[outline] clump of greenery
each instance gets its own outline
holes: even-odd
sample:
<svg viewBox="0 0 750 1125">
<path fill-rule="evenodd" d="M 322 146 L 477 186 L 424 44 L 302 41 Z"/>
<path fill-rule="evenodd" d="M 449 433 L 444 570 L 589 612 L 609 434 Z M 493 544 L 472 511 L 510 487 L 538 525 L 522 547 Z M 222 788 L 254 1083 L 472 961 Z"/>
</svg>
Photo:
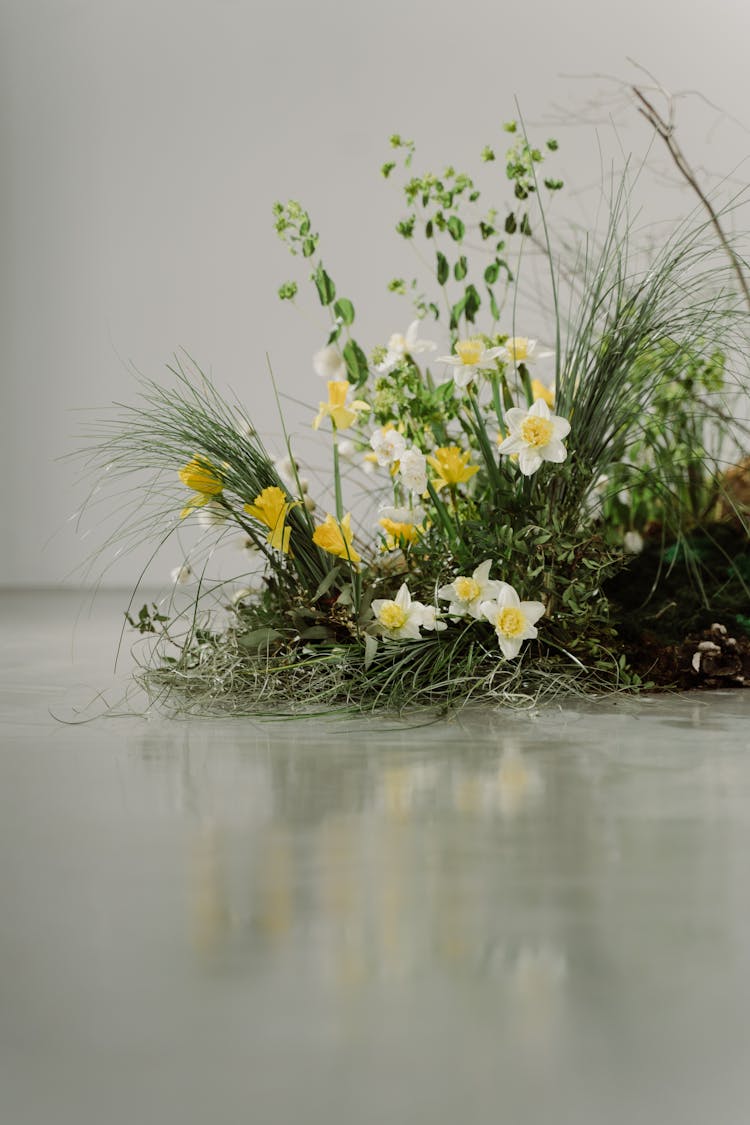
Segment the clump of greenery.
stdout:
<svg viewBox="0 0 750 1125">
<path fill-rule="evenodd" d="M 486 208 L 472 177 L 450 166 L 441 173 L 414 174 L 415 144 L 396 135 L 382 176 L 391 181 L 401 165 L 406 215 L 397 221 L 397 234 L 432 257 L 434 292 L 419 279 L 395 278 L 388 289 L 410 297 L 416 313 L 408 329 L 369 350 L 354 336 L 355 304 L 340 293 L 320 254 L 320 240 L 307 211 L 296 200 L 274 205 L 275 228 L 293 256 L 302 261 L 330 323 L 312 363 L 329 390 L 313 424 L 330 455 L 333 507 L 321 521 L 288 438 L 286 468 L 273 460 L 239 404 L 227 403 L 195 364 L 177 362 L 172 388 L 145 381 L 139 404 L 122 410 L 88 451 L 91 468 L 115 478 L 141 471 L 149 480 L 121 534 L 163 541 L 187 519 L 200 519 L 216 535 L 241 534 L 255 550 L 254 586 L 239 590 L 201 577 L 182 615 L 146 607 L 130 623 L 154 643 L 143 677 L 156 691 L 175 691 L 183 707 L 215 705 L 246 714 L 332 708 L 403 710 L 419 705 L 453 709 L 473 699 L 527 705 L 556 693 L 642 687 L 623 654 L 613 585 L 626 563 L 628 538 L 658 535 L 662 563 L 712 523 L 723 488 L 725 446 L 737 437 L 727 371 L 743 352 L 743 311 L 728 262 L 714 246 L 710 224 L 687 219 L 643 267 L 633 266 L 627 178 L 612 190 L 606 235 L 582 248 L 571 293 L 564 295 L 539 190 L 558 192 L 562 181 L 540 171 L 546 155 L 512 122 L 504 167 L 513 202 Z M 507 244 L 540 229 L 545 236 L 554 309 L 547 379 L 532 378 L 536 341 L 509 334 L 506 309 L 515 285 Z M 368 489 L 383 501 L 370 535 L 361 533 L 345 503 L 345 481 L 370 469 Z M 434 358 L 433 333 L 443 328 L 447 355 Z M 294 303 L 298 282 L 287 281 L 279 289 L 279 299 Z M 700 587 L 700 555 L 693 550 L 692 570 Z M 492 166 L 496 149 L 486 145 L 480 159 Z"/>
</svg>

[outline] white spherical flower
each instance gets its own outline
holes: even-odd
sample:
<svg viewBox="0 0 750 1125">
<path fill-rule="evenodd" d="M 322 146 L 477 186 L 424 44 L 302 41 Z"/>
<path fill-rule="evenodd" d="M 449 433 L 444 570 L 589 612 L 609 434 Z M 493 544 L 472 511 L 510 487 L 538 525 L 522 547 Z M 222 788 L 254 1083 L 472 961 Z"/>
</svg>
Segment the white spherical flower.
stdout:
<svg viewBox="0 0 750 1125">
<path fill-rule="evenodd" d="M 544 350 L 536 351 L 537 341 L 523 337 L 510 337 L 500 351 L 500 357 L 503 361 L 517 366 L 522 363 L 527 366 L 539 359 L 547 358 L 554 355 L 554 351 Z"/>
<path fill-rule="evenodd" d="M 486 348 L 481 338 L 477 337 L 458 340 L 455 346 L 455 355 L 438 357 L 438 362 L 443 362 L 451 367 L 454 383 L 461 388 L 465 388 L 476 376 L 479 371 L 492 368 L 495 360 L 503 351 L 502 347 Z"/>
<path fill-rule="evenodd" d="M 193 580 L 193 571 L 189 564 L 186 563 L 181 566 L 172 569 L 171 574 L 172 583 L 176 585 L 185 585 L 190 584 Z"/>
<path fill-rule="evenodd" d="M 195 517 L 200 527 L 207 528 L 211 528 L 219 526 L 226 522 L 228 514 L 225 508 L 219 503 L 215 501 L 210 501 L 201 507 L 195 509 Z"/>
<path fill-rule="evenodd" d="M 397 333 L 391 335 L 385 356 L 381 363 L 376 366 L 376 371 L 381 374 L 385 374 L 389 372 L 406 358 L 428 351 L 436 350 L 436 344 L 431 341 L 418 338 L 420 320 L 413 320 L 409 326 L 405 334 Z"/>
<path fill-rule="evenodd" d="M 567 452 L 562 440 L 570 431 L 570 424 L 566 419 L 551 413 L 546 403 L 540 398 L 529 409 L 511 408 L 504 416 L 510 433 L 499 445 L 499 453 L 509 455 L 517 454 L 519 467 L 523 475 L 529 476 L 536 472 L 545 461 L 560 463 L 566 459 Z"/>
<path fill-rule="evenodd" d="M 425 492 L 427 485 L 427 468 L 426 459 L 423 453 L 414 446 L 404 452 L 399 460 L 399 473 L 404 483 L 411 491 L 420 495 Z"/>
<path fill-rule="evenodd" d="M 644 540 L 641 534 L 635 530 L 628 530 L 623 537 L 623 545 L 625 553 L 636 555 L 641 553 L 644 548 Z"/>
<path fill-rule="evenodd" d="M 352 440 L 347 438 L 339 441 L 338 445 L 339 457 L 344 460 L 351 461 L 356 454 L 357 448 L 355 444 Z"/>
<path fill-rule="evenodd" d="M 481 608 L 482 603 L 497 600 L 505 583 L 489 579 L 489 572 L 492 566 L 492 560 L 487 560 L 475 569 L 471 577 L 459 576 L 451 583 L 438 589 L 438 598 L 451 601 L 447 612 L 452 615 L 462 617 L 469 616 L 478 620 L 483 616 Z"/>
<path fill-rule="evenodd" d="M 508 584 L 504 584 L 497 599 L 481 603 L 481 613 L 494 627 L 502 653 L 508 659 L 515 658 L 519 653 L 524 639 L 534 639 L 538 634 L 535 624 L 545 612 L 545 606 L 540 602 L 522 602 L 514 588 Z"/>
<path fill-rule="evenodd" d="M 371 447 L 377 457 L 377 464 L 382 467 L 387 467 L 400 460 L 406 450 L 406 440 L 398 430 L 391 428 L 382 428 L 373 433 L 370 440 Z"/>
<path fill-rule="evenodd" d="M 329 381 L 345 381 L 347 377 L 347 370 L 345 362 L 339 350 L 334 345 L 329 345 L 316 352 L 313 357 L 313 369 L 318 376 Z"/>
</svg>

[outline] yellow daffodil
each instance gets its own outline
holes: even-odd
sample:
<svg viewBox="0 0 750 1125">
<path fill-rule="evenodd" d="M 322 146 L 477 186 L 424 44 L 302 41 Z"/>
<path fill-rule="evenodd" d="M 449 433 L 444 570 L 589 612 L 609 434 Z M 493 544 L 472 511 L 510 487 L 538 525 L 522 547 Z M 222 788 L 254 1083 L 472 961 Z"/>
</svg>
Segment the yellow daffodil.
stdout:
<svg viewBox="0 0 750 1125">
<path fill-rule="evenodd" d="M 185 518 L 192 511 L 211 502 L 212 498 L 222 493 L 224 485 L 222 480 L 217 471 L 208 459 L 197 455 L 177 473 L 183 484 L 195 493 L 181 513 L 181 518 Z"/>
<path fill-rule="evenodd" d="M 551 410 L 554 405 L 554 388 L 549 387 L 536 378 L 531 381 L 531 390 L 534 401 L 543 400 Z"/>
<path fill-rule="evenodd" d="M 327 403 L 320 403 L 320 409 L 313 423 L 313 428 L 317 430 L 324 419 L 330 416 L 334 430 L 342 430 L 351 426 L 356 420 L 359 414 L 370 410 L 370 406 L 362 400 L 355 400 L 347 402 L 351 386 L 346 380 L 332 380 L 327 383 L 329 399 Z"/>
<path fill-rule="evenodd" d="M 347 513 L 339 523 L 333 515 L 328 514 L 324 523 L 316 528 L 313 537 L 313 542 L 327 552 L 335 556 L 343 558 L 355 566 L 362 560 L 353 545 L 353 537 L 351 529 L 351 514 Z"/>
<path fill-rule="evenodd" d="M 467 481 L 478 472 L 478 466 L 470 465 L 469 460 L 471 455 L 470 451 L 463 452 L 456 446 L 437 448 L 433 455 L 427 457 L 427 461 L 437 473 L 437 477 L 433 483 L 438 491 L 446 486 L 453 488 L 457 485 Z"/>
<path fill-rule="evenodd" d="M 261 523 L 269 529 L 267 540 L 271 547 L 284 553 L 289 553 L 289 545 L 291 530 L 286 524 L 289 512 L 298 502 L 288 501 L 282 490 L 276 486 L 272 486 L 263 490 L 254 500 L 252 504 L 246 504 L 243 509 L 254 519 Z"/>
</svg>

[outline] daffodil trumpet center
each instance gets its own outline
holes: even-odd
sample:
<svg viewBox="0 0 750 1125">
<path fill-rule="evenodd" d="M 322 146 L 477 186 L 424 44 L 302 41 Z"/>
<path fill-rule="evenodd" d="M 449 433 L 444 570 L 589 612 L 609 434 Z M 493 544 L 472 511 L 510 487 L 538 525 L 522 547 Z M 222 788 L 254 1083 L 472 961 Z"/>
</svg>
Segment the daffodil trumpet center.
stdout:
<svg viewBox="0 0 750 1125">
<path fill-rule="evenodd" d="M 380 609 L 378 616 L 379 622 L 387 629 L 391 631 L 396 631 L 402 628 L 406 622 L 408 615 L 406 611 L 394 601 L 387 601 Z"/>
<path fill-rule="evenodd" d="M 522 611 L 516 607 L 505 607 L 498 613 L 495 624 L 498 633 L 509 639 L 517 639 L 524 632 L 525 624 L 525 617 Z"/>
<path fill-rule="evenodd" d="M 481 588 L 479 584 L 475 579 L 467 577 L 458 577 L 454 583 L 454 589 L 458 600 L 467 603 L 474 601 L 481 595 Z"/>
<path fill-rule="evenodd" d="M 539 449 L 549 444 L 553 434 L 553 424 L 551 420 L 542 417 L 531 415 L 524 419 L 520 428 L 521 436 L 526 444 L 532 448 Z"/>
<path fill-rule="evenodd" d="M 512 337 L 506 343 L 507 354 L 513 363 L 522 363 L 529 358 L 529 342 L 528 338 L 520 337 Z"/>
<path fill-rule="evenodd" d="M 484 350 L 483 344 L 481 340 L 472 338 L 473 339 L 462 340 L 456 343 L 455 350 L 457 355 L 464 366 L 475 366 L 480 360 Z"/>
</svg>

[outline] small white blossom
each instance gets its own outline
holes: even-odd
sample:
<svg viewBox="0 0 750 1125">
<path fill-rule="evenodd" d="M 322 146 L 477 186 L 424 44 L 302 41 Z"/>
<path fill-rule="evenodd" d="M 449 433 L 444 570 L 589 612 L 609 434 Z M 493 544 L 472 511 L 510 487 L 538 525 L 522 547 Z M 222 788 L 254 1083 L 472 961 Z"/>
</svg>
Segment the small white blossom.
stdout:
<svg viewBox="0 0 750 1125">
<path fill-rule="evenodd" d="M 447 612 L 452 615 L 462 617 L 469 616 L 477 620 L 483 616 L 481 608 L 482 603 L 497 600 L 505 583 L 489 579 L 489 572 L 492 566 L 492 560 L 487 560 L 475 569 L 471 577 L 457 576 L 451 583 L 438 589 L 438 598 L 451 601 Z"/>
<path fill-rule="evenodd" d="M 522 602 L 514 588 L 505 583 L 496 599 L 481 604 L 481 615 L 494 626 L 502 653 L 509 660 L 519 655 L 523 640 L 535 638 L 538 634 L 535 624 L 545 612 L 545 606 L 540 602 Z"/>
<path fill-rule="evenodd" d="M 219 526 L 226 522 L 227 518 L 227 511 L 222 505 L 215 501 L 209 501 L 204 505 L 195 509 L 195 517 L 200 527 L 207 528 L 211 528 Z"/>
<path fill-rule="evenodd" d="M 386 519 L 398 523 L 417 526 L 423 523 L 425 516 L 425 511 L 423 507 L 417 505 L 412 508 L 405 507 L 381 506 L 378 511 L 378 519 Z"/>
<path fill-rule="evenodd" d="M 335 346 L 329 345 L 316 352 L 313 357 L 313 369 L 318 376 L 329 381 L 345 381 L 347 377 L 347 368 L 342 355 Z"/>
<path fill-rule="evenodd" d="M 427 470 L 426 459 L 423 453 L 414 446 L 404 452 L 399 461 L 399 473 L 407 488 L 420 495 L 427 489 Z"/>
<path fill-rule="evenodd" d="M 189 585 L 193 580 L 193 571 L 189 564 L 186 563 L 171 570 L 171 580 L 174 585 Z"/>
<path fill-rule="evenodd" d="M 570 423 L 565 419 L 552 413 L 545 402 L 539 398 L 529 409 L 511 408 L 504 416 L 510 434 L 499 444 L 499 453 L 509 455 L 517 454 L 520 471 L 526 477 L 536 472 L 545 461 L 560 463 L 566 459 L 567 452 L 562 440 L 570 431 Z"/>
<path fill-rule="evenodd" d="M 357 448 L 354 442 L 350 439 L 347 438 L 339 441 L 338 445 L 339 457 L 344 460 L 351 461 L 356 454 Z"/>
<path fill-rule="evenodd" d="M 381 363 L 376 366 L 376 371 L 381 374 L 385 374 L 389 372 L 406 358 L 428 351 L 436 350 L 436 344 L 428 340 L 419 339 L 417 335 L 419 328 L 420 320 L 414 320 L 409 326 L 405 334 L 395 333 L 390 337 L 385 357 Z"/>
<path fill-rule="evenodd" d="M 382 467 L 388 467 L 401 459 L 406 450 L 406 440 L 398 430 L 382 428 L 373 433 L 370 440 L 370 444 L 377 457 L 377 464 Z"/>
<path fill-rule="evenodd" d="M 455 385 L 464 389 L 475 377 L 479 371 L 493 367 L 495 359 L 500 356 L 503 351 L 502 347 L 486 348 L 481 338 L 477 337 L 458 340 L 455 346 L 455 355 L 438 357 L 438 362 L 446 363 L 453 369 L 452 374 Z"/>
<path fill-rule="evenodd" d="M 372 608 L 378 632 L 391 639 L 417 640 L 421 638 L 420 627 L 433 631 L 437 626 L 435 609 L 413 600 L 406 584 L 402 584 L 395 599 L 377 599 L 373 601 Z"/>
<path fill-rule="evenodd" d="M 629 554 L 636 555 L 640 554 L 644 548 L 644 540 L 641 534 L 636 530 L 629 530 L 624 534 L 623 541 L 623 547 L 625 552 Z"/>
</svg>

